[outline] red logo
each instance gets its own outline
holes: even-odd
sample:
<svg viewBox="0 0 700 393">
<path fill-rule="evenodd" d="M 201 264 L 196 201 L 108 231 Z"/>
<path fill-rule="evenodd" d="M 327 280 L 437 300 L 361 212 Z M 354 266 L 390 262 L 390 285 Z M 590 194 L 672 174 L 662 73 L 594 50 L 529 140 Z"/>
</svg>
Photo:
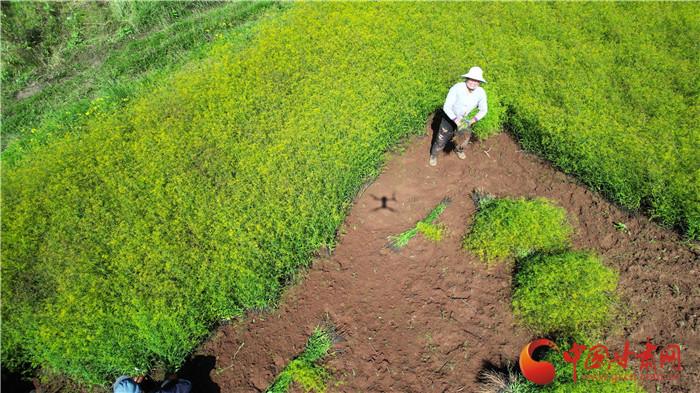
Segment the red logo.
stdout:
<svg viewBox="0 0 700 393">
<path fill-rule="evenodd" d="M 544 361 L 536 361 L 531 357 L 536 349 L 542 346 L 546 346 L 557 350 L 555 343 L 547 339 L 538 339 L 527 344 L 522 350 L 519 357 L 519 364 L 522 374 L 530 381 L 539 385 L 546 385 L 552 382 L 555 376 L 555 368 L 551 363 Z"/>
</svg>

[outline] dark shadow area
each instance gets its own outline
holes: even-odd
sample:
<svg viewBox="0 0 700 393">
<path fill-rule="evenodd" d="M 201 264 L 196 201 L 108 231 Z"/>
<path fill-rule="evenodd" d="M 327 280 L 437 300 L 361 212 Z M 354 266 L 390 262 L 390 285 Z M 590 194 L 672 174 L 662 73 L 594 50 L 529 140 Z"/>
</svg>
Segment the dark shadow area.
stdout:
<svg viewBox="0 0 700 393">
<path fill-rule="evenodd" d="M 188 359 L 181 368 L 178 373 L 178 377 L 189 380 L 192 384 L 192 393 L 220 393 L 221 391 L 220 387 L 212 381 L 210 374 L 216 365 L 216 358 L 213 356 L 206 356 L 198 355 L 193 358 Z"/>
<path fill-rule="evenodd" d="M 35 387 L 33 383 L 29 380 L 25 379 L 21 374 L 8 371 L 8 370 L 3 367 L 0 372 L 0 386 L 3 392 L 29 393 L 35 391 Z"/>
<path fill-rule="evenodd" d="M 380 202 L 380 206 L 375 208 L 372 210 L 373 212 L 379 210 L 384 209 L 388 210 L 392 212 L 398 211 L 394 209 L 389 206 L 389 202 L 398 202 L 396 198 L 396 194 L 393 191 L 391 199 L 386 196 L 378 197 L 372 194 L 369 195 L 375 200 L 379 202 Z"/>
</svg>

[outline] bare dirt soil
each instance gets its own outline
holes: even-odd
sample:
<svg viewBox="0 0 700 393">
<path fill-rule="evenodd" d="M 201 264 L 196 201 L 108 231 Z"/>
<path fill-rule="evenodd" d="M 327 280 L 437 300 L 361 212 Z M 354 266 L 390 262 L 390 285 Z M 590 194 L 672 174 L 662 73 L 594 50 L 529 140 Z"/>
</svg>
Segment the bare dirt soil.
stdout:
<svg viewBox="0 0 700 393">
<path fill-rule="evenodd" d="M 381 175 L 355 199 L 332 256 L 318 257 L 297 283 L 287 290 L 275 311 L 251 313 L 241 320 L 219 328 L 197 351 L 185 376 L 205 382 L 200 391 L 263 392 L 287 363 L 301 352 L 313 328 L 327 319 L 336 327 L 339 338 L 325 364 L 335 376 L 328 391 L 347 392 L 476 392 L 480 371 L 516 361 L 521 348 L 533 337 L 513 319 L 510 305 L 512 268 L 506 264 L 489 268 L 460 247 L 476 208 L 469 195 L 477 187 L 497 196 L 539 196 L 552 199 L 565 208 L 575 228 L 574 248 L 595 250 L 608 265 L 620 270 L 619 290 L 622 298 L 625 328 L 614 329 L 603 342 L 612 350 L 621 352 L 625 339 L 630 341 L 632 351 L 641 351 L 647 338 L 660 345 L 682 343 L 682 380 L 664 383 L 662 392 L 692 392 L 700 385 L 700 336 L 697 329 L 700 310 L 700 257 L 697 245 L 682 243 L 679 236 L 650 222 L 647 218 L 625 212 L 536 157 L 523 152 L 510 136 L 504 133 L 466 147 L 467 160 L 459 160 L 455 154 L 440 155 L 437 168 L 428 166 L 429 137 L 412 138 L 403 153 L 393 153 Z M 446 196 L 453 200 L 438 221 L 445 224 L 448 232 L 440 243 L 430 242 L 419 235 L 398 253 L 386 248 L 387 238 L 410 228 Z M 617 230 L 614 223 L 624 223 L 629 231 Z M 648 391 L 656 391 L 655 383 L 646 383 Z"/>
</svg>

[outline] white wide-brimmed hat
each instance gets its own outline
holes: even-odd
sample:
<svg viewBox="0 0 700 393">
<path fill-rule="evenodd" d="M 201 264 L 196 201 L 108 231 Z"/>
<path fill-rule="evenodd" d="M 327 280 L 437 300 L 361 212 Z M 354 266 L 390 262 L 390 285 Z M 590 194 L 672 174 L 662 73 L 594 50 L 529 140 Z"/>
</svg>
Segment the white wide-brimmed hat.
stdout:
<svg viewBox="0 0 700 393">
<path fill-rule="evenodd" d="M 481 68 L 477 66 L 473 67 L 471 67 L 468 73 L 463 75 L 462 76 L 462 77 L 479 81 L 483 83 L 488 83 L 484 80 L 483 76 L 483 72 Z"/>
</svg>

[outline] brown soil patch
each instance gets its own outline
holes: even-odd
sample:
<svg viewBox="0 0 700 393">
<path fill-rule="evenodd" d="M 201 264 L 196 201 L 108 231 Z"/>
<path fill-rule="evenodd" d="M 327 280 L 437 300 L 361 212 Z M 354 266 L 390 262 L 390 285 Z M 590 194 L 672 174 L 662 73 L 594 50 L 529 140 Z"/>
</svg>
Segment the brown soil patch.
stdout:
<svg viewBox="0 0 700 393">
<path fill-rule="evenodd" d="M 692 392 L 700 383 L 698 316 L 700 312 L 698 252 L 679 242 L 679 236 L 650 222 L 647 218 L 628 214 L 534 156 L 526 153 L 505 133 L 467 147 L 467 160 L 461 161 L 454 154 L 440 156 L 437 168 L 428 167 L 428 137 L 415 138 L 405 152 L 391 159 L 380 176 L 356 200 L 343 227 L 337 248 L 331 257 L 316 259 L 300 283 L 288 289 L 276 311 L 249 315 L 245 320 L 221 327 L 196 355 L 216 358 L 210 377 L 222 392 L 263 392 L 288 361 L 301 352 L 313 327 L 326 318 L 333 322 L 342 338 L 326 365 L 333 371 L 336 381 L 328 390 L 344 392 L 474 392 L 477 387 L 477 374 L 485 367 L 513 362 L 531 335 L 515 322 L 510 310 L 511 270 L 506 265 L 488 269 L 459 245 L 476 210 L 469 193 L 477 187 L 499 196 L 541 196 L 555 200 L 567 210 L 576 229 L 574 248 L 594 250 L 621 273 L 620 290 L 629 307 L 625 331 L 612 331 L 604 343 L 617 352 L 626 338 L 634 350 L 641 350 L 648 336 L 656 344 L 682 343 L 683 368 L 681 381 L 667 382 L 663 392 Z M 385 248 L 387 237 L 408 229 L 446 196 L 453 200 L 439 220 L 448 226 L 448 234 L 440 243 L 432 243 L 417 235 L 400 253 Z M 630 233 L 615 230 L 613 222 L 625 222 Z M 388 209 L 380 208 L 382 196 L 389 198 Z"/>
</svg>

